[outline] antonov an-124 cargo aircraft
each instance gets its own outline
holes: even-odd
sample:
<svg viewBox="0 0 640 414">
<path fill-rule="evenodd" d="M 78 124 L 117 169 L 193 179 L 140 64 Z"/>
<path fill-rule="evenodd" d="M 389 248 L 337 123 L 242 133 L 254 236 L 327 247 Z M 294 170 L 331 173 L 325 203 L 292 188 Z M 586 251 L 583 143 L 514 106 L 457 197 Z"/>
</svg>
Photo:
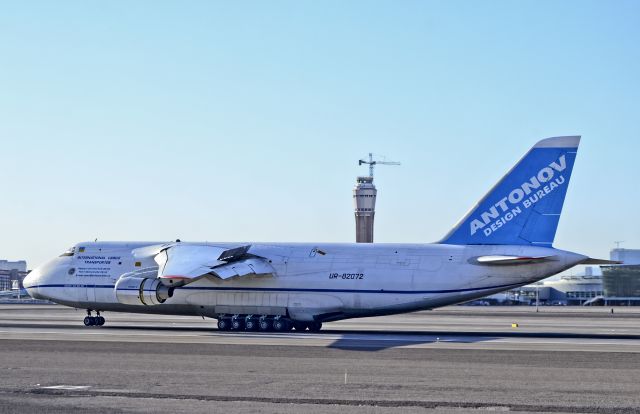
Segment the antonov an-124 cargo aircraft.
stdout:
<svg viewBox="0 0 640 414">
<path fill-rule="evenodd" d="M 542 139 L 438 242 L 431 244 L 271 243 L 125 242 L 84 242 L 77 244 L 58 257 L 32 271 L 23 282 L 31 297 L 47 299 L 63 305 L 87 310 L 84 325 L 103 325 L 106 321 L 100 313 L 106 311 L 200 316 L 216 318 L 218 330 L 286 331 L 291 329 L 319 331 L 323 322 L 359 317 L 394 314 L 430 309 L 467 301 L 537 281 L 580 264 L 605 262 L 552 247 L 580 140 L 577 135 Z"/>
</svg>

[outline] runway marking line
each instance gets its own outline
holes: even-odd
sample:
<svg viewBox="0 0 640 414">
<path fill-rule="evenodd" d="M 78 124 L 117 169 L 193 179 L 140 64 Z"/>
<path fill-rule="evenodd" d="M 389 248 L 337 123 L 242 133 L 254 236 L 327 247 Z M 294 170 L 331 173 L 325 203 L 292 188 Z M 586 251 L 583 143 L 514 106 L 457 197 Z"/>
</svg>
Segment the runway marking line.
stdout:
<svg viewBox="0 0 640 414">
<path fill-rule="evenodd" d="M 72 391 L 77 390 L 87 390 L 92 387 L 90 386 L 83 386 L 63 385 L 58 385 L 54 386 L 45 386 L 39 387 L 43 389 L 62 390 L 68 390 Z"/>
</svg>

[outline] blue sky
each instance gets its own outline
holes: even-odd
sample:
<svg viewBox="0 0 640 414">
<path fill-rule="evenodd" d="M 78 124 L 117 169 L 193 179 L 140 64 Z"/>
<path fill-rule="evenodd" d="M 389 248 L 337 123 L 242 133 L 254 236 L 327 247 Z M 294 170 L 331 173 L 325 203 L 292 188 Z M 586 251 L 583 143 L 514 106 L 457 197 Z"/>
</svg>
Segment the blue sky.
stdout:
<svg viewBox="0 0 640 414">
<path fill-rule="evenodd" d="M 551 136 L 580 134 L 583 138 L 556 239 L 557 247 L 606 258 L 614 240 L 625 240 L 624 247 L 640 247 L 638 176 L 640 145 L 640 1 L 565 1 L 209 2 L 112 1 L 6 2 L 0 11 L 0 137 L 3 151 L 0 258 L 27 259 L 32 267 L 81 240 L 160 240 L 353 241 L 354 231 L 351 191 L 356 175 L 367 172 L 356 161 L 371 151 L 402 162 L 400 167 L 379 167 L 376 178 L 379 194 L 376 222 L 376 242 L 430 242 L 440 239 L 536 140 Z"/>
</svg>

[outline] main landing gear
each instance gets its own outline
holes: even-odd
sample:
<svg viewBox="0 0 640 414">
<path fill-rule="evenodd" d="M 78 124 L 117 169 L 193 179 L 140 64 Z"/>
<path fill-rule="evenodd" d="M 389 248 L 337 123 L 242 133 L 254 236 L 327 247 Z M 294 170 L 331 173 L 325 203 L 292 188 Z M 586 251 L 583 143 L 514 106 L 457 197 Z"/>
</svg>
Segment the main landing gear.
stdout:
<svg viewBox="0 0 640 414">
<path fill-rule="evenodd" d="M 104 325 L 105 321 L 105 318 L 100 315 L 100 311 L 96 311 L 96 315 L 95 317 L 91 315 L 92 310 L 87 309 L 87 315 L 84 319 L 84 322 L 83 320 L 85 326 L 100 326 Z"/>
<path fill-rule="evenodd" d="M 294 329 L 297 331 L 306 331 L 307 329 L 312 332 L 319 332 L 322 327 L 322 322 L 311 322 L 295 321 L 283 316 L 263 315 L 223 315 L 218 316 L 217 326 L 219 331 L 255 331 L 268 332 L 272 331 L 279 332 L 286 332 Z"/>
</svg>

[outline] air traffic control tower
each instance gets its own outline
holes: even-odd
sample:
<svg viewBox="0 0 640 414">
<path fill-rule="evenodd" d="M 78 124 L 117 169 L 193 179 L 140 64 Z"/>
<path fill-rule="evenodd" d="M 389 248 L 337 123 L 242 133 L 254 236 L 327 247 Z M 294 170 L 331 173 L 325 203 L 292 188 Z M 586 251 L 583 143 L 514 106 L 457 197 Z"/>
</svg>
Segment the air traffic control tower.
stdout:
<svg viewBox="0 0 640 414">
<path fill-rule="evenodd" d="M 373 177 L 369 176 L 368 177 L 360 176 L 357 180 L 356 184 L 353 190 L 355 212 L 356 230 L 356 243 L 373 243 L 374 220 L 375 212 L 375 206 L 377 191 L 373 183 Z"/>
<path fill-rule="evenodd" d="M 369 164 L 369 176 L 361 176 L 357 177 L 356 185 L 353 190 L 356 228 L 356 243 L 373 243 L 375 208 L 377 194 L 377 190 L 373 182 L 374 166 L 378 164 L 389 165 L 401 165 L 397 162 L 380 161 L 373 159 L 373 154 L 369 153 L 369 160 L 359 160 L 359 165 L 365 164 Z"/>
</svg>

